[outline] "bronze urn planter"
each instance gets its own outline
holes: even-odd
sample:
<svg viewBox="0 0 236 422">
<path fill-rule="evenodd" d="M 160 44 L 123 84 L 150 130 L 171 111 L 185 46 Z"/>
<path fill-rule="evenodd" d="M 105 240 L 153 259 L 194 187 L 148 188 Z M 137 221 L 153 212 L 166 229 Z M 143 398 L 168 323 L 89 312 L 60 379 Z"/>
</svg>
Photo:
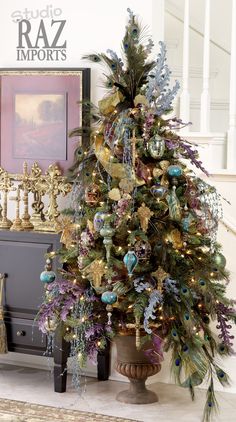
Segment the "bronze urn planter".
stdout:
<svg viewBox="0 0 236 422">
<path fill-rule="evenodd" d="M 145 347 L 137 351 L 135 335 L 119 335 L 114 338 L 117 349 L 117 354 L 116 371 L 129 378 L 129 389 L 119 392 L 115 399 L 121 402 L 133 404 L 144 404 L 153 403 L 158 401 L 158 397 L 155 392 L 147 389 L 145 383 L 147 378 L 158 373 L 161 369 L 161 364 L 152 364 L 145 355 L 144 352 L 150 345 L 145 345 Z"/>
</svg>

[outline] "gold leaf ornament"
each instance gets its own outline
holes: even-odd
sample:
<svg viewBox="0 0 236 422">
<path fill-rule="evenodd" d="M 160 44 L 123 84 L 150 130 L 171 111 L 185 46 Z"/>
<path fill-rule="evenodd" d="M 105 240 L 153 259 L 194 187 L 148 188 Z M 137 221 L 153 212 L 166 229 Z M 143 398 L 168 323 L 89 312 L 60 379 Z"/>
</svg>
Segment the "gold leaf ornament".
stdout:
<svg viewBox="0 0 236 422">
<path fill-rule="evenodd" d="M 120 91 L 116 91 L 115 93 L 104 98 L 98 102 L 99 109 L 102 114 L 107 115 L 108 115 L 114 112 L 117 105 L 124 100 L 124 96 L 122 95 Z"/>
<path fill-rule="evenodd" d="M 154 214 L 145 204 L 146 203 L 142 203 L 142 205 L 138 208 L 137 212 L 140 222 L 141 227 L 144 232 L 146 232 L 148 228 L 149 221 L 150 219 Z"/>
<path fill-rule="evenodd" d="M 111 200 L 118 201 L 121 199 L 121 194 L 119 189 L 118 188 L 114 188 L 110 190 L 108 194 L 108 195 Z"/>
</svg>

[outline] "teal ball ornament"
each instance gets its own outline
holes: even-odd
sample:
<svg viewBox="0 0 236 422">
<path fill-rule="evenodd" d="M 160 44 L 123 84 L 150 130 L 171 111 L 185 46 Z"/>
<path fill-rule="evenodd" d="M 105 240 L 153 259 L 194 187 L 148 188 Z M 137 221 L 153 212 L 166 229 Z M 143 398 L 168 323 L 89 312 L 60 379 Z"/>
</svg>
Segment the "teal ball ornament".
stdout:
<svg viewBox="0 0 236 422">
<path fill-rule="evenodd" d="M 40 281 L 46 284 L 48 284 L 54 282 L 56 278 L 56 275 L 54 271 L 43 271 L 40 275 Z"/>
<path fill-rule="evenodd" d="M 213 263 L 216 267 L 220 269 L 224 269 L 226 265 L 226 259 L 222 253 L 217 253 L 213 255 L 212 259 Z"/>
<path fill-rule="evenodd" d="M 164 198 L 168 190 L 166 187 L 159 185 L 153 185 L 150 189 L 151 194 L 156 198 L 159 199 Z"/>
<path fill-rule="evenodd" d="M 160 136 L 156 134 L 149 140 L 148 145 L 148 151 L 151 157 L 155 159 L 161 158 L 164 154 L 165 150 L 165 142 Z"/>
<path fill-rule="evenodd" d="M 117 294 L 115 292 L 111 291 L 106 291 L 102 294 L 101 298 L 102 302 L 109 305 L 113 305 L 117 300 Z"/>
<path fill-rule="evenodd" d="M 182 174 L 182 168 L 180 166 L 176 165 L 170 165 L 167 170 L 168 175 L 171 177 L 180 177 Z"/>
<path fill-rule="evenodd" d="M 125 256 L 124 255 L 123 261 L 128 272 L 128 276 L 131 277 L 134 270 L 138 262 L 138 258 L 134 251 L 128 251 Z"/>
<path fill-rule="evenodd" d="M 94 216 L 94 221 L 93 219 L 94 227 L 95 231 L 100 231 L 102 228 L 104 224 L 106 214 L 104 212 L 100 211 L 98 211 Z"/>
</svg>

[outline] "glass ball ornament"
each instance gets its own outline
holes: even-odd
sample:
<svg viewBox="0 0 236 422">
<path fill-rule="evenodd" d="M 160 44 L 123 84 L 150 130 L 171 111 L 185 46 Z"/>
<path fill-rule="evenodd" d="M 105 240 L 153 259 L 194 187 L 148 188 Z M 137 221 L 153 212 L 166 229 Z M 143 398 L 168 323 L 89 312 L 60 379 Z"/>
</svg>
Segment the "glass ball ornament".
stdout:
<svg viewBox="0 0 236 422">
<path fill-rule="evenodd" d="M 176 165 L 171 165 L 167 168 L 167 172 L 170 177 L 180 177 L 182 174 L 182 168 L 180 166 Z"/>
<path fill-rule="evenodd" d="M 101 299 L 103 303 L 110 305 L 114 304 L 117 300 L 117 294 L 115 292 L 111 291 L 104 291 L 106 292 L 102 293 Z"/>
<path fill-rule="evenodd" d="M 159 185 L 153 185 L 150 189 L 151 194 L 156 198 L 161 199 L 162 197 L 163 199 L 166 194 L 168 190 L 166 187 Z"/>
<path fill-rule="evenodd" d="M 54 282 L 56 278 L 56 275 L 54 271 L 48 271 L 47 270 L 43 271 L 40 275 L 40 281 L 47 284 Z"/>
<path fill-rule="evenodd" d="M 149 140 L 147 148 L 148 148 L 148 151 L 151 157 L 155 159 L 161 158 L 164 154 L 165 150 L 165 142 L 160 136 L 156 134 Z"/>
<path fill-rule="evenodd" d="M 102 212 L 104 211 L 99 211 L 94 215 L 94 219 L 93 222 L 95 231 L 100 231 L 102 228 L 104 224 L 105 220 L 106 213 Z"/>
<path fill-rule="evenodd" d="M 219 253 L 217 253 L 213 255 L 212 260 L 213 263 L 217 268 L 224 269 L 226 265 L 226 259 L 223 254 Z"/>
<path fill-rule="evenodd" d="M 127 268 L 129 278 L 132 274 L 138 262 L 138 258 L 135 253 L 136 252 L 132 251 L 129 250 L 124 257 L 123 260 L 124 263 L 126 268 Z"/>
<path fill-rule="evenodd" d="M 151 246 L 149 242 L 141 240 L 140 240 L 136 242 L 134 246 L 134 251 L 138 259 L 138 261 L 147 260 L 150 258 L 151 254 Z"/>
<path fill-rule="evenodd" d="M 98 185 L 94 184 L 90 184 L 86 187 L 85 192 L 85 201 L 88 205 L 92 206 L 96 206 L 100 199 L 101 195 L 100 189 Z"/>
</svg>

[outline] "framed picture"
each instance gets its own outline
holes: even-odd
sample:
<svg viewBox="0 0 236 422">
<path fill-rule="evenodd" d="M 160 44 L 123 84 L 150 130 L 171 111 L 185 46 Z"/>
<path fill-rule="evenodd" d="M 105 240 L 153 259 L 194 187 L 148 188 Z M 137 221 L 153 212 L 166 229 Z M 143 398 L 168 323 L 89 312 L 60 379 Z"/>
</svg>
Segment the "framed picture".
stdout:
<svg viewBox="0 0 236 422">
<path fill-rule="evenodd" d="M 0 165 L 9 172 L 16 173 L 22 171 L 22 165 L 25 160 L 30 167 L 36 160 L 44 171 L 52 163 L 57 163 L 63 171 L 69 168 L 73 162 L 73 155 L 78 139 L 69 138 L 69 132 L 74 128 L 82 125 L 83 111 L 82 105 L 78 102 L 90 99 L 90 69 L 72 69 L 0 69 L 0 120 L 1 146 Z"/>
</svg>

